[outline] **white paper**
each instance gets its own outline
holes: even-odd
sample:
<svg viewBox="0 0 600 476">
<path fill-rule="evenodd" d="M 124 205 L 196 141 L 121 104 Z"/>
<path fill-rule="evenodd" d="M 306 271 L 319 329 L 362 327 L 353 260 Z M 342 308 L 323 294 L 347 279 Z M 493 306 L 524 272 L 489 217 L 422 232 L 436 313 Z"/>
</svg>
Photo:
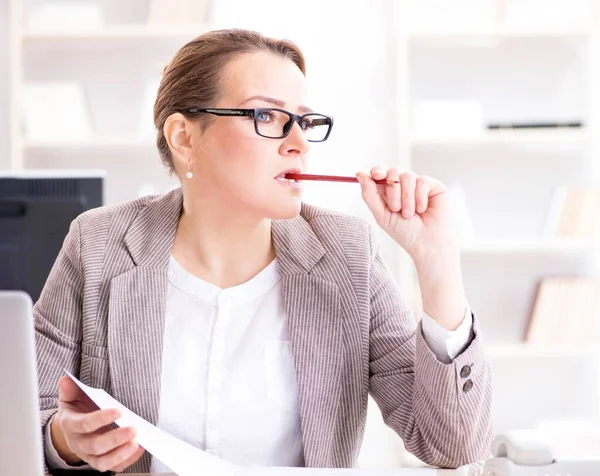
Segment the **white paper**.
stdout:
<svg viewBox="0 0 600 476">
<path fill-rule="evenodd" d="M 436 476 L 436 469 L 377 469 L 363 468 L 329 469 L 274 467 L 258 467 L 244 468 L 227 462 L 211 455 L 161 430 L 128 409 L 103 390 L 90 387 L 82 383 L 66 370 L 67 375 L 81 388 L 100 409 L 119 409 L 122 415 L 115 423 L 121 427 L 134 427 L 137 432 L 136 440 L 138 444 L 180 476 L 196 476 L 200 474 L 214 476 L 260 476 L 264 475 L 293 476 Z"/>
<path fill-rule="evenodd" d="M 244 476 L 345 476 L 436 476 L 437 470 L 433 469 L 421 468 L 385 469 L 377 468 L 327 468 L 323 469 L 317 468 L 294 468 L 271 467 L 267 468 L 255 468 L 249 469 L 240 474 Z"/>
<path fill-rule="evenodd" d="M 103 390 L 90 387 L 82 383 L 67 371 L 69 376 L 90 398 L 101 409 L 119 409 L 122 415 L 115 423 L 121 427 L 132 427 L 136 429 L 137 433 L 135 440 L 146 450 L 180 476 L 196 476 L 200 474 L 208 474 L 218 476 L 232 476 L 238 474 L 238 467 L 213 456 L 163 431 L 151 424 L 128 409 Z"/>
</svg>

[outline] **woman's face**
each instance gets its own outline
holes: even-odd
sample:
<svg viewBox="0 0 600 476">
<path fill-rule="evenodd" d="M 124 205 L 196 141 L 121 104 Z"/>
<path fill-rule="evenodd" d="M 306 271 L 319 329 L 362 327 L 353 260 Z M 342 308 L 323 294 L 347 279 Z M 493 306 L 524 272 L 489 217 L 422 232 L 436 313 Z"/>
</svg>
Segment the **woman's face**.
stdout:
<svg viewBox="0 0 600 476">
<path fill-rule="evenodd" d="M 299 125 L 295 123 L 287 137 L 276 139 L 262 137 L 255 132 L 254 119 L 250 117 L 224 117 L 211 115 L 211 124 L 203 131 L 191 136 L 194 177 L 189 184 L 193 194 L 198 193 L 217 202 L 220 208 L 242 212 L 246 216 L 260 218 L 281 219 L 294 217 L 299 213 L 301 204 L 302 184 L 283 180 L 282 175 L 290 171 L 305 172 L 309 143 Z M 242 108 L 246 109 L 275 107 L 297 114 L 308 112 L 306 97 L 306 79 L 299 69 L 291 60 L 266 52 L 255 52 L 241 55 L 230 62 L 222 71 L 222 94 L 215 108 Z M 268 123 L 272 118 L 263 115 L 258 119 Z"/>
</svg>

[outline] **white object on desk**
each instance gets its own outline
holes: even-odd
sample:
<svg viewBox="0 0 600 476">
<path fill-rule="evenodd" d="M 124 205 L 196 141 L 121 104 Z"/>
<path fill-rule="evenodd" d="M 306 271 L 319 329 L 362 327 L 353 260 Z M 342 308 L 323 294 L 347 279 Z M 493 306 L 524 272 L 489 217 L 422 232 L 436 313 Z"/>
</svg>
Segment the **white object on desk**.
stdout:
<svg viewBox="0 0 600 476">
<path fill-rule="evenodd" d="M 600 474 L 600 459 L 593 459 L 565 460 L 555 459 L 553 451 L 547 438 L 542 433 L 531 430 L 516 430 L 497 435 L 492 445 L 492 452 L 495 457 L 485 463 L 484 476 L 596 476 Z"/>
</svg>

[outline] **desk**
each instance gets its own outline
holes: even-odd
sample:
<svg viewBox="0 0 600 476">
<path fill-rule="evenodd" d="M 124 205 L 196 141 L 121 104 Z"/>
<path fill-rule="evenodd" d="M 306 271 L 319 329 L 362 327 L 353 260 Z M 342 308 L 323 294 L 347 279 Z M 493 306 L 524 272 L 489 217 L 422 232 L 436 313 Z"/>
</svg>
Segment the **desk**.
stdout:
<svg viewBox="0 0 600 476">
<path fill-rule="evenodd" d="M 437 476 L 479 476 L 483 474 L 483 469 L 481 464 L 475 464 L 471 465 L 465 466 L 455 470 L 437 470 Z M 130 474 L 128 475 L 122 474 L 116 476 L 176 476 L 172 473 L 159 473 L 143 474 Z"/>
</svg>

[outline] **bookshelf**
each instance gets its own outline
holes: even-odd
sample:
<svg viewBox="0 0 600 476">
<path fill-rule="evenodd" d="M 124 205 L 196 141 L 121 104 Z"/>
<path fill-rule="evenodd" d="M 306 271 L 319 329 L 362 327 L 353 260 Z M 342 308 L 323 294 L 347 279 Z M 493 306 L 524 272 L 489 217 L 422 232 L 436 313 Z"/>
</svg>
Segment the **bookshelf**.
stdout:
<svg viewBox="0 0 600 476">
<path fill-rule="evenodd" d="M 127 4 L 114 0 L 99 0 L 83 3 L 67 3 L 48 0 L 8 0 L 8 26 L 9 158 L 6 168 L 14 170 L 47 169 L 106 169 L 105 204 L 136 198 L 140 194 L 162 192 L 176 185 L 161 164 L 156 149 L 152 128 L 151 91 L 158 83 L 162 69 L 174 54 L 185 42 L 210 29 L 209 17 L 180 24 L 174 21 L 157 22 L 159 3 L 152 0 L 130 0 Z M 35 135 L 27 117 L 27 96 L 31 84 L 77 84 L 90 133 L 70 136 Z M 79 20 L 40 21 L 40 10 L 62 7 L 74 11 L 83 8 L 87 24 L 79 24 Z M 207 2 L 195 2 L 198 6 Z"/>
<path fill-rule="evenodd" d="M 561 236 L 559 223 L 567 221 L 565 192 L 582 188 L 597 190 L 600 185 L 600 105 L 598 87 L 600 76 L 600 2 L 575 2 L 561 6 L 574 17 L 562 24 L 555 17 L 552 23 L 515 21 L 511 8 L 523 8 L 536 1 L 452 2 L 452 8 L 434 0 L 420 2 L 401 0 L 393 4 L 396 79 L 397 145 L 399 167 L 437 178 L 462 197 L 457 225 L 461 240 L 462 266 L 468 298 L 480 321 L 495 381 L 494 400 L 497 430 L 534 425 L 557 418 L 581 418 L 600 421 L 600 340 L 590 345 L 534 345 L 524 343 L 540 282 L 548 277 L 595 277 L 599 271 L 597 236 Z M 486 125 L 493 122 L 582 121 L 582 127 L 492 130 Z M 418 307 L 418 290 L 413 268 L 405 256 L 400 256 L 401 281 L 410 284 Z M 574 302 L 560 304 L 565 314 L 578 308 Z M 589 220 L 597 221 L 599 208 L 594 215 L 590 206 Z M 567 389 L 576 386 L 585 397 Z"/>
</svg>

